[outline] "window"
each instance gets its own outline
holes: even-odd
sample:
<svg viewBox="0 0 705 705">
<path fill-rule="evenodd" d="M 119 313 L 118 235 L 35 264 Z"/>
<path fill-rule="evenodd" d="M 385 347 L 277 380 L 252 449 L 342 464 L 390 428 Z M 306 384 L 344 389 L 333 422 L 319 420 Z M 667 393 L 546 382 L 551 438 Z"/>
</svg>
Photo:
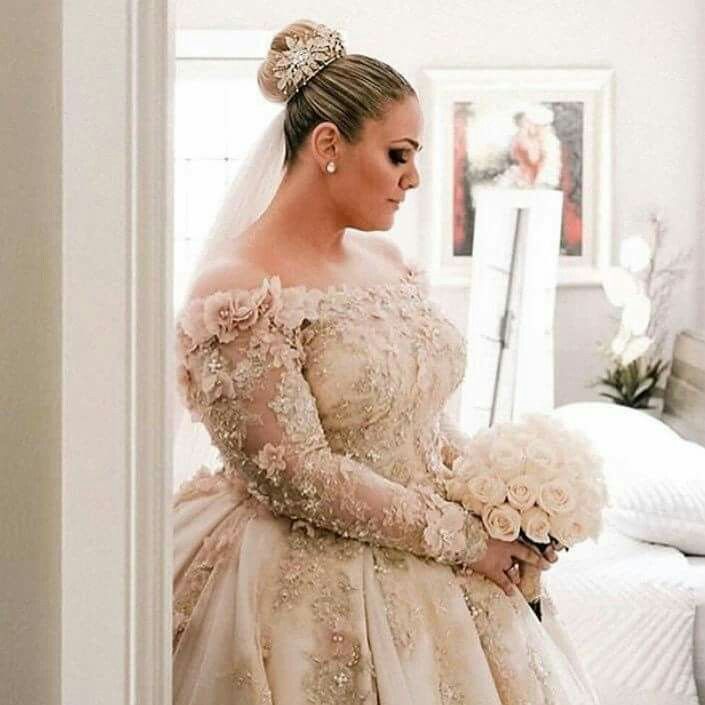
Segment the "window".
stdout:
<svg viewBox="0 0 705 705">
<path fill-rule="evenodd" d="M 261 130 L 282 106 L 264 100 L 257 86 L 256 73 L 267 51 L 273 32 L 206 30 L 177 32 L 174 98 L 174 154 L 175 158 L 174 191 L 174 312 L 179 311 L 193 267 L 225 192 L 249 148 L 257 139 Z"/>
<path fill-rule="evenodd" d="M 267 101 L 262 97 L 256 82 L 257 71 L 267 52 L 272 32 L 201 30 L 176 32 L 174 103 L 174 252 L 173 300 L 175 316 L 179 313 L 193 269 L 226 190 L 250 147 L 281 106 Z M 202 425 L 193 423 L 175 398 L 173 470 L 174 489 L 193 474 L 202 462 L 212 468 L 218 464 L 218 455 Z"/>
</svg>

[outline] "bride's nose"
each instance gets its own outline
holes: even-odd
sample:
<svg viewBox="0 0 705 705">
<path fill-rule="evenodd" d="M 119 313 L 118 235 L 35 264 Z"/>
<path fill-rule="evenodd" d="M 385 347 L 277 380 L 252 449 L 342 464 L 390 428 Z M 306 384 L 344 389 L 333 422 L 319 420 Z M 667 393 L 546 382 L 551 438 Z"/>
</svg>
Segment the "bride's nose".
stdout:
<svg viewBox="0 0 705 705">
<path fill-rule="evenodd" d="M 414 164 L 411 170 L 405 172 L 402 178 L 402 182 L 401 187 L 405 190 L 419 187 L 420 181 L 420 176 L 418 170 Z"/>
</svg>

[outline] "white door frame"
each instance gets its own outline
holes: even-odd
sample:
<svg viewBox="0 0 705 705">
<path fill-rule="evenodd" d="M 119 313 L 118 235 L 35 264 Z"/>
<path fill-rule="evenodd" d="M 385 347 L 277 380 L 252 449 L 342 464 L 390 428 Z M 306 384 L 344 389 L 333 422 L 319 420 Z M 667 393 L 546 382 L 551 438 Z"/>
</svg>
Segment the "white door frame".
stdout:
<svg viewBox="0 0 705 705">
<path fill-rule="evenodd" d="M 171 367 L 172 175 L 173 6 L 169 0 L 63 0 L 63 277 L 62 312 L 63 339 L 62 428 L 62 609 L 61 702 L 66 704 L 98 702 L 104 705 L 165 705 L 171 702 L 171 464 L 170 431 Z"/>
</svg>

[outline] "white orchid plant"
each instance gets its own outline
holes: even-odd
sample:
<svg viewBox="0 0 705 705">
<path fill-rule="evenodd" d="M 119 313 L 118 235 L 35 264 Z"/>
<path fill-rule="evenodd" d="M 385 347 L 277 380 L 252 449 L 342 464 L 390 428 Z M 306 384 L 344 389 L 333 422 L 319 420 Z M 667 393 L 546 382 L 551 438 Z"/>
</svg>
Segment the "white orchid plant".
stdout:
<svg viewBox="0 0 705 705">
<path fill-rule="evenodd" d="M 662 374 L 668 366 L 660 359 L 647 359 L 646 355 L 655 340 L 649 333 L 652 316 L 652 302 L 649 292 L 649 285 L 653 271 L 653 252 L 647 240 L 640 236 L 633 236 L 622 240 L 620 247 L 619 266 L 612 267 L 607 270 L 603 279 L 603 287 L 610 303 L 621 310 L 621 319 L 618 332 L 607 349 L 602 350 L 608 354 L 612 367 L 595 383 L 609 387 L 611 392 L 600 392 L 601 396 L 608 397 L 618 404 L 643 409 L 650 409 L 649 402 L 652 396 L 659 396 L 663 392 L 657 388 Z M 659 226 L 661 221 L 655 220 Z"/>
</svg>

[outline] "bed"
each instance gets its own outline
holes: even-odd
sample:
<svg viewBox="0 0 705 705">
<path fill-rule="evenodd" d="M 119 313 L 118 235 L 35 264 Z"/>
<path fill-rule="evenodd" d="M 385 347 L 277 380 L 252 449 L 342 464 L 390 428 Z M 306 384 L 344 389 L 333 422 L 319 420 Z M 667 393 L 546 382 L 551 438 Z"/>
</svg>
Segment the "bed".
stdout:
<svg viewBox="0 0 705 705">
<path fill-rule="evenodd" d="M 562 554 L 559 563 L 544 575 L 546 593 L 556 606 L 559 619 L 570 632 L 576 648 L 601 697 L 601 705 L 705 705 L 705 335 L 686 330 L 677 337 L 661 417 L 609 403 L 589 402 L 564 405 L 554 410 L 555 416 L 588 434 L 604 458 L 610 501 L 604 530 L 598 542 L 587 541 Z"/>
</svg>

